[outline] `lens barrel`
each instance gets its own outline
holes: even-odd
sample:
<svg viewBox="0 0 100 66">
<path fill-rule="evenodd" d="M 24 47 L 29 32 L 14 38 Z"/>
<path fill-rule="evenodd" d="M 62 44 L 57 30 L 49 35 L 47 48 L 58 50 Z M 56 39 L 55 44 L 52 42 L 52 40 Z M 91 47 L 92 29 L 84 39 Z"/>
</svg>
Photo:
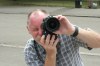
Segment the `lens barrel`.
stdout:
<svg viewBox="0 0 100 66">
<path fill-rule="evenodd" d="M 52 32 L 54 32 L 58 30 L 60 26 L 60 22 L 59 21 L 56 17 L 50 16 L 49 16 L 44 19 L 43 20 L 43 24 L 42 22 L 41 27 L 43 30 L 43 35 L 45 35 L 45 40 L 48 34 L 52 35 L 50 37 L 50 40 L 52 36 L 55 35 L 55 41 L 57 39 L 58 35 Z"/>
<path fill-rule="evenodd" d="M 60 23 L 58 19 L 52 16 L 49 16 L 43 20 L 44 22 L 45 29 L 50 32 L 54 32 L 59 29 L 60 25 Z"/>
</svg>

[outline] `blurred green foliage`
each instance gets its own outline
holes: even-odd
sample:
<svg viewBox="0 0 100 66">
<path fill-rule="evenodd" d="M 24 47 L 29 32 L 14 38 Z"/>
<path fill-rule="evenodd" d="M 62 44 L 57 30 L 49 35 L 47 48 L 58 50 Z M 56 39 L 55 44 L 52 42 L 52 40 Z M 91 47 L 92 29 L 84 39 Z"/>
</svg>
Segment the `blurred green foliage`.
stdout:
<svg viewBox="0 0 100 66">
<path fill-rule="evenodd" d="M 19 6 L 17 5 L 22 6 L 26 6 L 24 5 L 28 6 L 32 5 L 30 6 L 58 6 L 65 7 L 74 8 L 75 6 L 75 0 L 0 0 L 0 7 L 1 5 L 5 6 L 3 5 L 8 6 L 12 5 L 10 6 L 14 5 L 12 6 L 16 5 Z M 83 2 L 82 7 L 87 7 L 87 0 L 83 0 L 82 2 L 82 4 Z"/>
</svg>

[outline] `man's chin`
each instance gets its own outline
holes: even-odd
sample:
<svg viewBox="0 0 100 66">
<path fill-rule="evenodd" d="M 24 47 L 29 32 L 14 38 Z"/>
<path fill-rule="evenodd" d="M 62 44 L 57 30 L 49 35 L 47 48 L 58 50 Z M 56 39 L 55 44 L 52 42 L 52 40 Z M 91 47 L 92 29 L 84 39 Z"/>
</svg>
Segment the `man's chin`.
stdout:
<svg viewBox="0 0 100 66">
<path fill-rule="evenodd" d="M 40 43 L 40 40 L 41 36 L 38 36 L 33 39 L 38 43 Z"/>
<path fill-rule="evenodd" d="M 39 45 L 40 43 L 40 41 L 36 40 L 35 40 Z"/>
</svg>

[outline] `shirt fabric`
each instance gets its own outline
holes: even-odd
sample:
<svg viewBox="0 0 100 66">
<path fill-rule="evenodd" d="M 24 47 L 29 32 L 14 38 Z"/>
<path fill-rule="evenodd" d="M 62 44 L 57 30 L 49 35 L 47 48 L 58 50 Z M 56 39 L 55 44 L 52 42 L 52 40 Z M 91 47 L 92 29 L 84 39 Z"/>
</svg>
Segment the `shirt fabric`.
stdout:
<svg viewBox="0 0 100 66">
<path fill-rule="evenodd" d="M 61 43 L 57 44 L 57 49 L 56 62 L 56 66 L 84 66 L 81 58 L 79 52 L 79 47 L 81 47 L 88 48 L 86 43 L 83 42 L 75 37 L 68 36 L 64 35 L 59 35 L 60 42 Z M 43 47 L 39 44 L 34 42 L 34 39 L 29 39 L 27 42 L 27 43 L 24 50 L 25 56 L 25 60 L 28 66 L 44 66 L 45 59 L 46 55 L 46 53 Z"/>
</svg>

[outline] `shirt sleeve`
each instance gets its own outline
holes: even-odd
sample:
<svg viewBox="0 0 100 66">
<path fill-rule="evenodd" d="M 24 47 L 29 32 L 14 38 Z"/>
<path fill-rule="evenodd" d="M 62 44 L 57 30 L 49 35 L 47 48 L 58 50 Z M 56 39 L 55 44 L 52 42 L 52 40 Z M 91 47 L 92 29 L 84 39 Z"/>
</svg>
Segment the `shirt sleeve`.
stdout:
<svg viewBox="0 0 100 66">
<path fill-rule="evenodd" d="M 34 48 L 34 44 L 31 43 L 33 42 L 29 40 L 26 45 L 24 51 L 26 64 L 29 66 L 43 66 L 42 62 L 39 60 L 36 52 Z"/>
<path fill-rule="evenodd" d="M 75 37 L 72 38 L 73 43 L 80 47 L 83 47 L 89 50 L 93 49 L 90 47 L 88 47 L 87 43 L 86 43 L 79 39 Z"/>
</svg>

